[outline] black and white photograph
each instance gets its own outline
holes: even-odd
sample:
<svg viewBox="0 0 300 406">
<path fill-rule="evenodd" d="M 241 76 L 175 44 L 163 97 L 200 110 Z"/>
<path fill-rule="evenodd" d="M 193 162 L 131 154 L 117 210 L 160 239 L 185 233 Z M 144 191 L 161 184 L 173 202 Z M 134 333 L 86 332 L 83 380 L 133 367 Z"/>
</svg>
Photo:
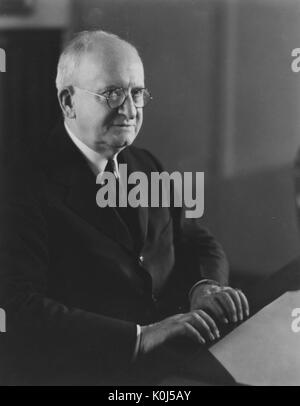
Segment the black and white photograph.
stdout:
<svg viewBox="0 0 300 406">
<path fill-rule="evenodd" d="M 300 0 L 0 0 L 0 386 L 82 386 L 105 387 L 106 400 L 129 400 L 135 403 L 195 400 L 196 386 L 300 386 Z"/>
</svg>

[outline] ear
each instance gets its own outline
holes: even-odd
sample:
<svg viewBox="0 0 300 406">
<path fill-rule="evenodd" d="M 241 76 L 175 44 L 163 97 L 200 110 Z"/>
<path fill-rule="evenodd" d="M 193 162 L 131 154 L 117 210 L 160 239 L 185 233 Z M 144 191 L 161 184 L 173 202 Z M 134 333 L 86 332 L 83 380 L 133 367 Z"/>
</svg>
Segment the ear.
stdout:
<svg viewBox="0 0 300 406">
<path fill-rule="evenodd" d="M 75 108 L 74 103 L 73 96 L 74 92 L 72 88 L 73 87 L 67 87 L 63 89 L 58 93 L 58 97 L 59 103 L 65 117 L 72 119 L 76 118 Z"/>
</svg>

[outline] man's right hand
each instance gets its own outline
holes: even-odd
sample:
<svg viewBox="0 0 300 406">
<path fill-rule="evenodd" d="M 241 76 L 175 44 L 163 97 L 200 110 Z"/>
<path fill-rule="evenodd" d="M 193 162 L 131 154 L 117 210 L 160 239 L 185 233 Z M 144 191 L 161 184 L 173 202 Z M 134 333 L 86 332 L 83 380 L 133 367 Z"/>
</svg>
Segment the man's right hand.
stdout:
<svg viewBox="0 0 300 406">
<path fill-rule="evenodd" d="M 167 318 L 159 322 L 146 326 L 142 326 L 141 329 L 140 354 L 146 354 L 173 338 L 180 337 L 184 337 L 189 338 L 195 342 L 202 345 L 220 338 L 220 334 L 216 324 L 212 318 L 203 310 L 195 310 L 188 313 L 175 315 Z"/>
</svg>

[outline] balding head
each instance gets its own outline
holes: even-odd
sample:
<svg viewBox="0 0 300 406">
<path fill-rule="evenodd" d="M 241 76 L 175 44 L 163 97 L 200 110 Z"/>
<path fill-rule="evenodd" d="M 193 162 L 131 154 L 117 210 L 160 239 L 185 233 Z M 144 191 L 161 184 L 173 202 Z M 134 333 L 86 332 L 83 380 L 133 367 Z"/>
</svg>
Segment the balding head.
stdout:
<svg viewBox="0 0 300 406">
<path fill-rule="evenodd" d="M 100 30 L 94 31 L 83 31 L 77 34 L 65 47 L 59 59 L 57 70 L 56 86 L 59 93 L 63 88 L 74 84 L 77 78 L 78 71 L 82 62 L 87 58 L 94 57 L 96 56 L 98 62 L 102 60 L 105 61 L 107 68 L 111 65 L 115 65 L 115 62 L 122 59 L 125 53 L 126 56 L 131 55 L 141 62 L 141 59 L 136 48 L 133 45 L 114 34 L 113 34 Z"/>
<path fill-rule="evenodd" d="M 144 71 L 141 59 L 137 51 L 132 45 L 116 36 L 102 31 L 80 32 L 67 46 L 59 59 L 57 79 L 58 97 L 64 116 L 65 122 L 72 133 L 90 148 L 106 157 L 111 157 L 132 143 L 140 130 L 143 120 L 143 107 L 135 101 L 145 94 Z M 108 100 L 110 96 L 113 100 L 120 95 L 124 94 L 124 100 L 118 105 L 112 107 Z"/>
</svg>

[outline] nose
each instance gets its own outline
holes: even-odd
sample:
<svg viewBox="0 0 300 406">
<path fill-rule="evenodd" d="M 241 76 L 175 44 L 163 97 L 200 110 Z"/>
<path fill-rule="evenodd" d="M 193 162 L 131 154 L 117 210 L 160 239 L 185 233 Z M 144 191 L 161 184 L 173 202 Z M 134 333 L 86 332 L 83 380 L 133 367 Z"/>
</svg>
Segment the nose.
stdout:
<svg viewBox="0 0 300 406">
<path fill-rule="evenodd" d="M 125 116 L 127 120 L 132 120 L 136 118 L 137 113 L 137 109 L 133 101 L 132 97 L 131 92 L 128 92 L 125 99 L 123 103 L 119 108 L 118 110 L 119 114 L 121 114 Z"/>
</svg>

